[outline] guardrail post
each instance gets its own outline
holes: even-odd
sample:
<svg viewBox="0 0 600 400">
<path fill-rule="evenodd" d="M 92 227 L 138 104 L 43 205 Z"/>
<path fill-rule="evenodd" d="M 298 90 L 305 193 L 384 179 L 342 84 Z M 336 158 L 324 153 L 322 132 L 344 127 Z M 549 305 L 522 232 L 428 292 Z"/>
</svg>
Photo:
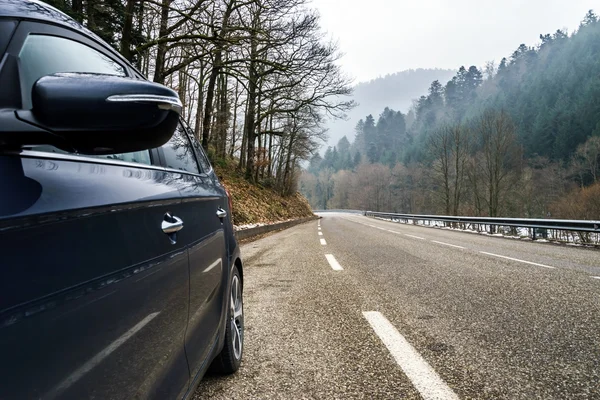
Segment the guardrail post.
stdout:
<svg viewBox="0 0 600 400">
<path fill-rule="evenodd" d="M 534 240 L 535 242 L 536 238 L 536 228 L 532 228 L 532 240 Z"/>
</svg>

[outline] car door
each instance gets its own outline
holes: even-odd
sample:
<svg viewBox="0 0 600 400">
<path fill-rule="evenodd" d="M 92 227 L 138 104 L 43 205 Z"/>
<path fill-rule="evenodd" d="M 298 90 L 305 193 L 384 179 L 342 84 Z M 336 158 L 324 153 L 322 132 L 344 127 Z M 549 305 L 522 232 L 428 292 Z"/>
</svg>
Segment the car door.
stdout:
<svg viewBox="0 0 600 400">
<path fill-rule="evenodd" d="M 226 285 L 227 265 L 227 252 L 222 218 L 227 200 L 225 191 L 207 168 L 201 169 L 198 164 L 192 136 L 188 135 L 184 126 L 180 124 L 170 142 L 161 147 L 161 154 L 168 172 L 173 174 L 182 197 L 180 218 L 184 221 L 185 228 L 181 232 L 180 238 L 189 248 L 190 302 L 188 326 L 185 342 L 186 352 L 189 361 L 192 379 L 202 370 L 217 341 L 217 335 L 223 313 L 223 290 Z"/>
<path fill-rule="evenodd" d="M 0 252 L 0 399 L 98 398 L 102 399 L 169 398 L 180 396 L 187 390 L 190 376 L 184 346 L 189 300 L 189 271 L 186 245 L 173 233 L 167 235 L 162 228 L 173 229 L 174 217 L 183 211 L 179 188 L 160 164 L 157 150 L 97 157 L 87 157 L 69 154 L 48 146 L 36 146 L 23 151 L 0 151 Z M 98 72 L 128 75 L 128 67 L 89 38 L 59 27 L 21 21 L 8 47 L 8 56 L 17 61 L 18 71 L 12 78 L 20 87 L 21 98 L 14 100 L 27 105 L 31 85 L 37 76 L 55 72 Z M 12 76 L 4 69 L 8 64 L 4 63 L 0 75 L 3 83 Z"/>
</svg>

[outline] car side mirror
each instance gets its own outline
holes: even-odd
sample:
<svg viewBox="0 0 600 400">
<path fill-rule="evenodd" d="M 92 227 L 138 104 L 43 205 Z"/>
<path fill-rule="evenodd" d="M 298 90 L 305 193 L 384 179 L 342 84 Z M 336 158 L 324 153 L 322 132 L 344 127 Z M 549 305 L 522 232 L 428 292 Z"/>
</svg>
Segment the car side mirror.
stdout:
<svg viewBox="0 0 600 400">
<path fill-rule="evenodd" d="M 32 87 L 32 110 L 17 110 L 17 118 L 31 126 L 31 136 L 22 131 L 18 134 L 13 134 L 12 139 L 20 145 L 43 144 L 51 144 L 63 149 L 88 154 L 104 154 L 132 152 L 161 146 L 170 139 L 177 125 L 182 106 L 176 92 L 162 85 L 143 80 L 98 74 L 61 73 L 41 77 Z M 0 137 L 6 143 L 6 137 L 11 138 L 10 131 L 6 135 L 0 128 Z M 48 133 L 44 136 L 37 128 Z"/>
</svg>

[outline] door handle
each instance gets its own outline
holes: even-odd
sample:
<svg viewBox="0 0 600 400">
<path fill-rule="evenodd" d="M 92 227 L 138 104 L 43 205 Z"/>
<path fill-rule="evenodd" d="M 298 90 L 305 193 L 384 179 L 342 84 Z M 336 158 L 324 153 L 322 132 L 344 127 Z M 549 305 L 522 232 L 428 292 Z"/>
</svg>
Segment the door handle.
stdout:
<svg viewBox="0 0 600 400">
<path fill-rule="evenodd" d="M 179 218 L 170 214 L 171 213 L 166 213 L 162 222 L 161 227 L 164 233 L 169 234 L 175 233 L 179 231 L 183 228 L 183 221 Z"/>
<path fill-rule="evenodd" d="M 227 211 L 219 207 L 216 213 L 217 217 L 221 218 L 221 219 L 226 217 L 227 215 Z"/>
</svg>

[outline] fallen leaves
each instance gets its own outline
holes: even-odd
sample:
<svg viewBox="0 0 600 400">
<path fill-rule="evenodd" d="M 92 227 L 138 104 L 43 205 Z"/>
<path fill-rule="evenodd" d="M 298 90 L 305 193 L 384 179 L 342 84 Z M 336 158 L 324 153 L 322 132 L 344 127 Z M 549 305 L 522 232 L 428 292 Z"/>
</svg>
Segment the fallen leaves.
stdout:
<svg viewBox="0 0 600 400">
<path fill-rule="evenodd" d="M 237 227 L 257 224 L 268 224 L 313 216 L 311 208 L 307 200 L 299 193 L 285 197 L 281 196 L 273 189 L 264 187 L 259 184 L 253 184 L 245 180 L 241 173 L 230 167 L 226 168 L 216 167 L 216 171 L 222 184 L 226 187 L 232 196 L 233 210 L 233 222 Z"/>
</svg>

